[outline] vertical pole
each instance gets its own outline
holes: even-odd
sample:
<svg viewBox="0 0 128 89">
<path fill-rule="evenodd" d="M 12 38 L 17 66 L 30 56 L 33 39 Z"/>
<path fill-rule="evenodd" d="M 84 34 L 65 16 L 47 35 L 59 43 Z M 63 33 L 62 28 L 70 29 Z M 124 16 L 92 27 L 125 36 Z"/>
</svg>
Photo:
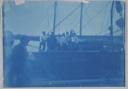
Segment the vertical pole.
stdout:
<svg viewBox="0 0 128 89">
<path fill-rule="evenodd" d="M 114 57 L 113 50 L 114 52 L 113 47 L 113 11 L 114 1 L 112 2 L 111 13 L 111 21 L 110 19 L 111 23 L 110 21 L 111 25 L 110 34 L 111 46 L 111 52 L 113 53 L 110 53 L 111 57 L 111 61 L 112 65 L 114 61 L 113 55 Z M 114 67 L 112 66 L 111 64 L 112 68 Z"/>
<path fill-rule="evenodd" d="M 113 11 L 114 1 L 112 2 L 111 13 L 111 21 L 110 19 L 111 23 L 110 21 L 111 25 L 110 36 L 111 43 L 113 46 Z"/>
<path fill-rule="evenodd" d="M 82 18 L 83 6 L 83 2 L 81 2 L 81 7 L 80 20 L 80 35 L 81 37 L 82 25 Z"/>
<path fill-rule="evenodd" d="M 53 29 L 54 27 L 53 31 L 55 34 L 55 26 L 56 22 L 55 24 L 56 20 L 56 11 L 57 1 L 55 1 L 54 10 L 54 20 Z"/>
<path fill-rule="evenodd" d="M 49 31 L 49 13 L 48 12 L 49 12 L 47 7 L 47 15 L 48 25 L 48 33 Z"/>
</svg>

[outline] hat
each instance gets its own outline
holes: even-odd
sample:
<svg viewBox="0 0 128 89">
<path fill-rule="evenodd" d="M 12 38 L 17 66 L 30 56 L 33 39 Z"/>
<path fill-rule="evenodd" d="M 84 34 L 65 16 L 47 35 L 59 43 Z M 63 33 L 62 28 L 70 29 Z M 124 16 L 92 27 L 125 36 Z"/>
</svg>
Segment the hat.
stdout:
<svg viewBox="0 0 128 89">
<path fill-rule="evenodd" d="M 30 40 L 26 35 L 22 35 L 20 38 L 20 40 L 22 43 L 26 42 Z"/>
</svg>

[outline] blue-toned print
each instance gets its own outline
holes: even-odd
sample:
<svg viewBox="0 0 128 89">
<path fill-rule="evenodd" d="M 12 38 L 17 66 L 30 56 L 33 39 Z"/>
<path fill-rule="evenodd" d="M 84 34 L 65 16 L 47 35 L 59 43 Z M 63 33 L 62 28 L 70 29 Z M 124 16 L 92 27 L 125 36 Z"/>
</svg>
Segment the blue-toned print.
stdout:
<svg viewBox="0 0 128 89">
<path fill-rule="evenodd" d="M 19 5 L 15 5 L 14 1 L 4 1 L 2 9 L 3 35 L 3 88 L 26 87 L 125 87 L 125 2 L 121 1 L 89 1 L 89 3 L 81 2 L 54 1 L 27 1 L 24 3 Z"/>
</svg>

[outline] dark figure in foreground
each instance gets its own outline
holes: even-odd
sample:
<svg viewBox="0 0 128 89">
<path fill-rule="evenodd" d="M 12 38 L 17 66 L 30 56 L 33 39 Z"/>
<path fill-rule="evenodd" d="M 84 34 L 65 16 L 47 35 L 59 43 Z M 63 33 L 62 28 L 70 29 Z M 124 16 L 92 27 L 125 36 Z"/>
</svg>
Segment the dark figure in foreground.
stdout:
<svg viewBox="0 0 128 89">
<path fill-rule="evenodd" d="M 30 86 L 31 82 L 29 78 L 29 76 L 28 72 L 26 68 L 27 68 L 27 59 L 28 55 L 27 50 L 25 46 L 27 46 L 29 41 L 26 36 L 22 36 L 20 40 L 20 43 L 18 45 L 14 46 L 14 48 L 12 50 L 12 54 L 10 59 L 12 62 L 12 66 L 10 71 L 8 75 L 9 82 L 9 86 L 6 87 L 25 87 Z"/>
<path fill-rule="evenodd" d="M 4 82 L 4 86 L 8 86 L 9 82 L 8 84 L 9 79 L 8 81 L 8 75 L 12 65 L 10 58 L 10 57 L 12 53 L 12 47 L 14 42 L 13 37 L 13 35 L 11 31 L 7 31 L 3 33 L 3 74 Z"/>
</svg>

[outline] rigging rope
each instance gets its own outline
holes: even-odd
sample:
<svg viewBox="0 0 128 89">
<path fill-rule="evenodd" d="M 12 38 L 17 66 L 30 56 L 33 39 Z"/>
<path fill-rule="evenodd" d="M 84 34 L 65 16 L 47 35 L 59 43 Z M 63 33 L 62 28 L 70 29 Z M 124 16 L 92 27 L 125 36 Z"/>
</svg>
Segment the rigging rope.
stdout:
<svg viewBox="0 0 128 89">
<path fill-rule="evenodd" d="M 52 17 L 53 15 L 51 14 L 55 12 L 53 11 L 52 13 L 51 11 L 50 22 Z M 49 31 L 48 30 L 48 32 L 49 32 Z"/>
<path fill-rule="evenodd" d="M 114 33 L 118 33 L 116 32 L 122 31 L 120 29 L 113 32 Z M 109 35 L 109 33 L 108 33 L 103 36 L 108 35 Z"/>
<path fill-rule="evenodd" d="M 62 15 L 65 8 L 65 5 L 68 3 L 66 2 L 62 10 L 62 12 L 60 16 L 59 17 L 59 21 L 60 19 L 60 18 Z"/>
<path fill-rule="evenodd" d="M 49 23 L 51 21 L 52 13 L 54 12 L 51 12 L 51 16 L 49 16 L 50 18 L 49 17 L 50 21 L 49 19 L 48 22 Z M 49 28 L 48 26 L 50 25 L 48 24 L 48 25 L 47 28 Z M 49 33 L 49 29 L 48 30 Z"/>
<path fill-rule="evenodd" d="M 108 28 L 108 24 L 110 19 L 109 18 L 111 17 L 108 17 L 106 28 Z M 105 34 L 106 34 L 106 33 L 105 32 Z"/>
<path fill-rule="evenodd" d="M 86 40 L 86 42 L 90 42 L 96 40 L 93 38 Z M 94 36 L 99 36 L 97 35 L 107 31 L 109 30 L 107 28 L 106 30 L 101 32 Z M 117 25 L 112 26 L 115 27 Z M 104 34 L 104 36 L 105 36 L 105 35 Z"/>
<path fill-rule="evenodd" d="M 75 23 L 76 17 L 80 14 L 78 13 L 75 17 L 72 22 L 68 27 L 67 30 L 73 23 L 74 21 Z"/>
<path fill-rule="evenodd" d="M 76 8 L 68 15 L 55 26 L 55 28 L 60 24 L 68 17 L 76 10 L 80 7 L 80 5 Z M 48 33 L 52 31 L 54 28 L 52 28 Z"/>
<path fill-rule="evenodd" d="M 44 19 L 47 14 L 46 12 L 45 14 L 40 22 L 36 27 L 32 33 L 31 32 L 31 36 L 36 30 L 38 28 L 40 24 Z"/>
<path fill-rule="evenodd" d="M 41 16 L 42 18 L 42 13 L 41 15 L 37 20 L 37 21 L 33 22 L 35 23 L 29 28 L 32 29 L 35 24 L 39 22 L 38 21 L 40 18 Z M 27 33 L 30 33 L 31 29 L 30 31 Z M 45 11 L 44 10 L 44 12 L 45 12 Z"/>
<path fill-rule="evenodd" d="M 47 15 L 48 25 L 47 28 L 49 32 L 49 12 L 47 7 Z"/>
<path fill-rule="evenodd" d="M 95 29 L 94 28 L 93 24 L 92 23 L 91 21 L 92 27 L 94 31 L 96 35 L 97 34 Z M 88 13 L 87 14 L 90 20 L 90 17 Z"/>
<path fill-rule="evenodd" d="M 87 24 L 88 24 L 100 13 L 111 1 L 107 3 L 96 15 L 86 24 L 85 24 L 83 28 L 82 29 L 87 26 Z"/>
<path fill-rule="evenodd" d="M 57 16 L 60 12 L 60 8 L 61 7 L 62 3 L 61 1 L 60 6 L 60 7 L 59 6 L 59 5 L 57 6 L 59 7 L 58 10 L 57 9 L 58 13 Z M 58 4 L 58 2 L 56 3 Z"/>
<path fill-rule="evenodd" d="M 91 25 L 89 24 L 89 25 L 90 30 L 88 30 L 92 33 Z M 86 16 L 88 16 L 88 21 L 89 19 L 89 15 Z M 86 13 L 88 14 L 88 12 Z"/>
<path fill-rule="evenodd" d="M 98 35 L 104 32 L 108 31 L 108 27 L 107 29 L 97 34 Z M 115 27 L 117 25 L 112 26 Z"/>
<path fill-rule="evenodd" d="M 45 14 L 40 22 L 32 32 L 31 35 L 34 33 L 41 23 L 47 14 L 46 12 Z M 50 9 L 52 7 L 51 5 Z M 45 11 L 47 10 L 46 8 Z"/>
<path fill-rule="evenodd" d="M 59 9 L 57 10 L 58 12 L 57 11 L 58 15 L 57 13 L 58 17 L 57 15 L 58 18 L 60 11 L 60 7 L 62 6 L 62 1 L 61 3 L 59 8 L 59 6 L 58 4 Z M 60 34 L 59 25 L 58 28 L 56 30 L 58 29 L 58 32 L 56 32 Z"/>
<path fill-rule="evenodd" d="M 104 22 L 104 21 L 106 13 L 106 7 L 105 10 L 103 21 L 101 28 L 101 33 L 103 28 Z M 101 34 L 100 33 L 100 35 L 101 35 Z"/>
<path fill-rule="evenodd" d="M 91 4 L 92 3 L 90 3 L 86 10 L 85 9 L 83 16 L 85 13 L 88 9 Z M 75 29 L 78 24 L 80 21 L 81 20 L 79 20 L 73 29 Z"/>
</svg>

